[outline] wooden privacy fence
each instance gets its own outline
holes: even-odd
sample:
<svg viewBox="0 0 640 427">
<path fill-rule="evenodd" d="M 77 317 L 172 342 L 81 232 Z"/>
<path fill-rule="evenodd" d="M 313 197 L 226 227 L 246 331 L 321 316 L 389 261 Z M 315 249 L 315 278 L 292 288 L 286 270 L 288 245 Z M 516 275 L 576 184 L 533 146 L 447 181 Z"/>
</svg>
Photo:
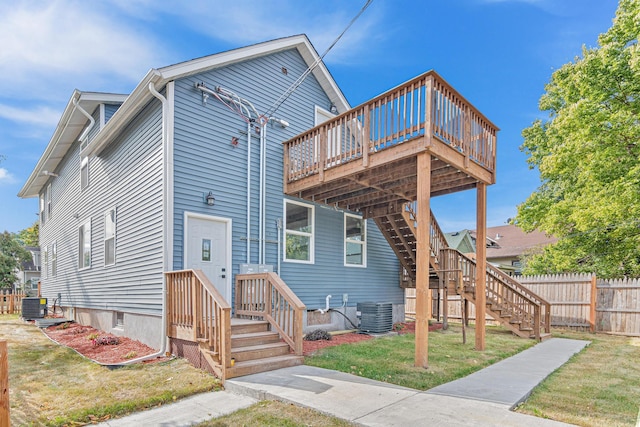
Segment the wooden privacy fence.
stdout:
<svg viewBox="0 0 640 427">
<path fill-rule="evenodd" d="M 640 336 L 640 279 L 602 279 L 590 274 L 567 274 L 563 275 L 528 276 L 520 278 L 521 283 L 547 299 L 552 305 L 552 325 L 557 326 L 584 327 L 596 332 L 604 332 L 635 336 Z"/>
<path fill-rule="evenodd" d="M 640 336 L 640 278 L 628 279 L 602 279 L 590 274 L 561 274 L 557 275 L 523 276 L 516 278 L 521 284 L 549 302 L 551 306 L 551 326 L 583 328 L 596 332 L 603 332 L 633 336 Z M 448 316 L 450 320 L 461 319 L 461 311 L 460 296 L 451 294 L 448 303 Z M 414 309 L 413 289 L 407 289 L 405 311 L 409 316 Z M 469 308 L 469 320 L 475 320 L 475 308 L 472 303 Z M 434 317 L 437 312 L 438 301 L 434 301 Z"/>
<path fill-rule="evenodd" d="M 22 299 L 28 295 L 21 293 L 11 293 L 11 291 L 7 289 L 3 290 L 0 290 L 0 314 L 17 314 L 21 313 Z"/>
</svg>

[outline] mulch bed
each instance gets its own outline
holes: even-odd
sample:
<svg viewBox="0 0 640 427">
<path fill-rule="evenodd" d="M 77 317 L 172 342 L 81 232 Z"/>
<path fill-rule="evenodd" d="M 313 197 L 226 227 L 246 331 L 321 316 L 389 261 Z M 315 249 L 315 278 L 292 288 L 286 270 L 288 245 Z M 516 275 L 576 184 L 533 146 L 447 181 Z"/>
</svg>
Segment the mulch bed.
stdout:
<svg viewBox="0 0 640 427">
<path fill-rule="evenodd" d="M 44 328 L 43 331 L 49 338 L 62 345 L 72 348 L 82 355 L 99 363 L 106 364 L 121 363 L 126 361 L 155 353 L 156 350 L 138 341 L 125 337 L 117 337 L 91 327 L 69 322 L 60 325 Z"/>
</svg>

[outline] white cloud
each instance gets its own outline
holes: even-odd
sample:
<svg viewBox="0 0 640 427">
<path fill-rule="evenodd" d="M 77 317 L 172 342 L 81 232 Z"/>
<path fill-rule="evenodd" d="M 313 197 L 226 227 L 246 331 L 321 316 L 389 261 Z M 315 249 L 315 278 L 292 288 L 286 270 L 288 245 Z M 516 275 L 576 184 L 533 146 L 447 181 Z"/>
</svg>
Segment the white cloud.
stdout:
<svg viewBox="0 0 640 427">
<path fill-rule="evenodd" d="M 0 184 L 11 184 L 16 182 L 16 180 L 14 176 L 8 172 L 8 170 L 4 168 L 0 168 Z"/>
<path fill-rule="evenodd" d="M 54 109 L 47 107 L 36 107 L 32 110 L 22 109 L 6 105 L 0 104 L 0 118 L 8 119 L 15 122 L 19 122 L 32 125 L 51 127 L 56 125 L 60 117 L 60 112 Z"/>
<path fill-rule="evenodd" d="M 147 16 L 154 15 L 158 20 L 163 15 L 173 15 L 174 19 L 179 17 L 191 30 L 212 38 L 239 46 L 303 33 L 307 34 L 320 54 L 324 52 L 363 6 L 364 2 L 352 3 L 335 0 L 322 2 L 302 2 L 290 0 L 276 0 L 267 2 L 251 0 L 237 0 L 214 6 L 207 0 L 196 0 L 183 3 L 178 9 L 174 3 L 160 0 L 151 2 L 147 0 L 128 1 L 116 0 L 116 4 L 125 12 L 136 15 L 145 9 Z M 384 3 L 379 3 L 364 12 L 327 56 L 328 62 L 340 62 L 350 59 L 357 53 L 364 57 L 367 53 L 366 44 L 374 42 L 375 38 L 386 36 L 376 25 L 381 20 L 385 8 Z"/>
<path fill-rule="evenodd" d="M 95 2 L 56 1 L 43 3 L 31 0 L 3 2 L 0 9 L 0 74 L 4 77 L 0 82 L 0 88 L 5 96 L 17 96 L 38 98 L 59 97 L 58 93 L 51 95 L 61 83 L 88 84 L 102 80 L 106 77 L 136 82 L 154 62 L 157 51 L 150 37 L 134 29 L 121 19 L 109 12 L 108 5 Z M 65 86 L 65 93 L 71 93 Z"/>
</svg>

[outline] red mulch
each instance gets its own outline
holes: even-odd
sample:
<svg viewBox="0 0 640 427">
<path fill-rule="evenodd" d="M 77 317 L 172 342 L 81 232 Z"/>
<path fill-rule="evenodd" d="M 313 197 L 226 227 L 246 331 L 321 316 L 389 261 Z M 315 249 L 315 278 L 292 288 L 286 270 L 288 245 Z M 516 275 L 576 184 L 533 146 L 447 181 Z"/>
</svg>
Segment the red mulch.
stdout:
<svg viewBox="0 0 640 427">
<path fill-rule="evenodd" d="M 56 326 L 53 326 L 43 329 L 43 332 L 53 340 L 62 345 L 72 348 L 84 356 L 100 363 L 108 364 L 125 362 L 129 360 L 152 354 L 156 352 L 154 349 L 138 341 L 125 337 L 118 337 L 93 328 L 89 326 L 85 326 L 75 323 L 67 323 Z M 100 341 L 113 342 L 117 339 L 117 344 L 98 344 Z M 98 337 L 95 339 L 90 339 L 93 337 Z"/>
<path fill-rule="evenodd" d="M 333 335 L 331 340 L 303 341 L 303 353 L 305 356 L 310 355 L 323 348 L 344 344 L 358 342 L 368 340 L 373 338 L 371 335 L 355 333 L 346 333 L 348 334 Z M 403 322 L 394 325 L 394 331 L 401 334 L 415 333 L 415 322 Z M 436 323 L 429 326 L 429 331 L 433 331 L 442 328 L 442 324 Z"/>
<path fill-rule="evenodd" d="M 125 337 L 116 337 L 112 335 L 88 326 L 84 326 L 76 323 L 68 323 L 56 326 L 52 326 L 43 329 L 44 333 L 59 344 L 72 348 L 84 356 L 97 362 L 106 364 L 127 362 L 126 361 L 155 353 L 154 349 L 138 341 Z M 368 334 L 348 333 L 332 336 L 332 340 L 303 341 L 303 355 L 310 355 L 321 349 L 328 347 L 368 340 L 374 338 Z M 415 322 L 396 323 L 393 330 L 399 334 L 415 333 Z M 106 342 L 111 338 L 117 338 L 118 344 L 99 345 L 100 338 L 106 338 Z M 436 323 L 428 327 L 430 331 L 441 329 L 443 324 Z M 90 336 L 97 337 L 94 341 Z M 153 360 L 162 360 L 161 357 Z"/>
</svg>

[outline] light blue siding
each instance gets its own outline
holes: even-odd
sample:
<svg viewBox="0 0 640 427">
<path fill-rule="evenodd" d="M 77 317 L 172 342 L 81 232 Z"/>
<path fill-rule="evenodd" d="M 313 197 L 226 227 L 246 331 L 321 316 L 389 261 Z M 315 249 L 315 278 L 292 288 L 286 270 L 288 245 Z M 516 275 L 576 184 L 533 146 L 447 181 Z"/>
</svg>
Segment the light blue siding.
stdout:
<svg viewBox="0 0 640 427">
<path fill-rule="evenodd" d="M 80 187 L 80 169 L 79 142 L 70 149 L 59 167 L 59 178 L 52 178 L 54 200 L 52 219 L 46 221 L 40 232 L 41 244 L 49 246 L 56 240 L 58 253 L 58 274 L 54 277 L 48 275 L 43 281 L 44 296 L 52 303 L 60 292 L 63 305 L 81 308 L 123 311 L 134 313 L 159 315 L 161 311 L 163 258 L 162 237 L 162 170 L 161 109 L 158 101 L 153 101 L 135 118 L 110 146 L 99 155 L 89 159 L 90 185 L 82 191 Z M 116 207 L 116 265 L 104 267 L 104 215 L 107 209 Z M 78 270 L 78 227 L 87 220 L 91 220 L 91 268 Z"/>
<path fill-rule="evenodd" d="M 267 111 L 273 103 L 306 69 L 306 65 L 296 50 L 292 49 L 210 71 L 176 81 L 175 91 L 174 168 L 174 270 L 183 268 L 184 215 L 186 211 L 233 219 L 232 252 L 233 275 L 239 272 L 239 264 L 248 262 L 246 252 L 247 124 L 235 113 L 211 96 L 203 106 L 201 91 L 193 86 L 202 81 L 210 88 L 221 86 L 252 102 L 260 113 Z M 369 221 L 367 227 L 367 268 L 344 267 L 343 213 L 315 205 L 315 263 L 311 265 L 286 262 L 281 263 L 280 275 L 310 309 L 323 307 L 327 293 L 335 296 L 331 307 L 340 306 L 342 293 L 349 293 L 349 307 L 360 301 L 381 301 L 403 304 L 403 291 L 399 287 L 399 266 L 396 257 L 373 222 Z M 266 254 L 266 263 L 277 266 L 278 232 L 275 221 L 283 218 L 283 142 L 314 126 L 315 105 L 329 109 L 330 101 L 311 74 L 274 115 L 291 123 L 285 130 L 278 124 L 267 124 L 267 135 Z M 259 167 L 259 135 L 252 133 L 251 205 L 251 238 L 258 239 Z M 215 206 L 206 206 L 202 196 L 212 190 L 216 198 Z M 252 242 L 250 263 L 258 263 L 258 242 Z M 234 147 L 231 143 L 232 137 L 237 137 L 240 143 Z M 282 73 L 282 67 L 287 67 L 288 74 Z"/>
<path fill-rule="evenodd" d="M 105 104 L 104 107 L 105 114 L 104 121 L 106 125 L 113 115 L 119 108 L 121 104 Z"/>
</svg>

